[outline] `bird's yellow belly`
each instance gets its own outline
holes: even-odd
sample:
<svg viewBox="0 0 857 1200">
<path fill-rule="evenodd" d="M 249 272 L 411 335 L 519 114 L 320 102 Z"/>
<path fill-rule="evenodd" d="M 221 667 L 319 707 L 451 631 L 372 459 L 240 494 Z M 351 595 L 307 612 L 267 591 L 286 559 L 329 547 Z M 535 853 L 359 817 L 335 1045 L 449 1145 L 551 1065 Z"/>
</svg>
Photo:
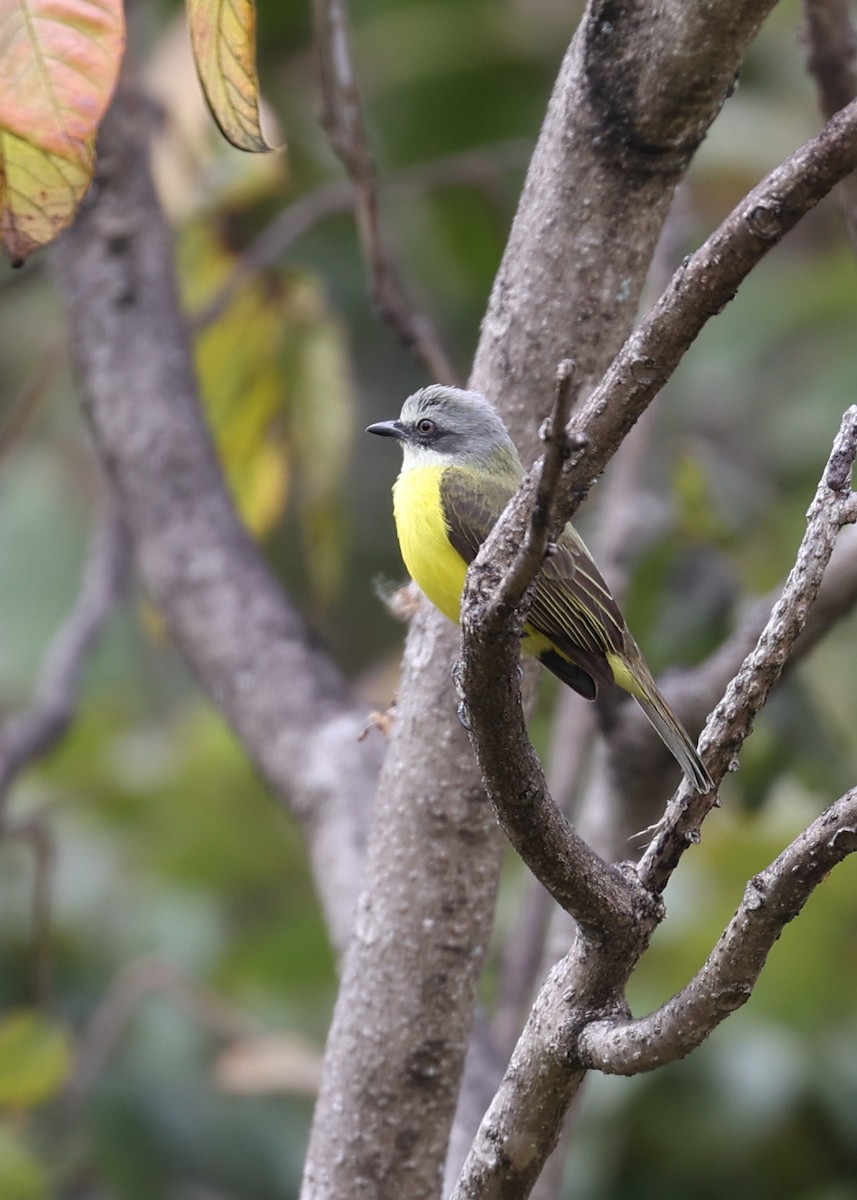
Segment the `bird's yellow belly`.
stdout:
<svg viewBox="0 0 857 1200">
<path fill-rule="evenodd" d="M 402 557 L 411 576 L 430 601 L 450 619 L 458 624 L 461 598 L 466 574 L 466 564 L 449 542 L 439 490 L 443 467 L 417 467 L 401 474 L 394 485 L 394 513 Z"/>
<path fill-rule="evenodd" d="M 439 490 L 443 467 L 412 468 L 400 475 L 393 488 L 395 522 L 403 560 L 410 575 L 430 601 L 453 622 L 459 623 L 462 591 L 464 587 L 467 565 L 449 541 Z M 527 624 L 522 639 L 522 650 L 536 658 L 546 651 L 554 648 L 550 640 Z"/>
</svg>

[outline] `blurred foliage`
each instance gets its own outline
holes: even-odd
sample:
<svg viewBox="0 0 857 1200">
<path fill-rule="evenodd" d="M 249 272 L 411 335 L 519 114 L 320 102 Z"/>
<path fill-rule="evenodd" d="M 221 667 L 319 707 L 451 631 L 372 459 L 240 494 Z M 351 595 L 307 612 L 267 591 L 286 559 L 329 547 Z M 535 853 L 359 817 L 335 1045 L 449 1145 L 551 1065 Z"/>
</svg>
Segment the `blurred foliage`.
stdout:
<svg viewBox="0 0 857 1200">
<path fill-rule="evenodd" d="M 329 311 L 317 282 L 302 272 L 246 285 L 215 319 L 206 319 L 197 339 L 197 372 L 210 423 L 239 512 L 253 533 L 264 537 L 278 524 L 286 508 L 292 467 L 298 477 L 297 511 L 303 537 L 305 571 L 316 598 L 329 602 L 339 589 L 342 560 L 342 481 L 353 432 L 352 399 L 341 329 Z M 184 230 L 179 247 L 178 266 L 189 311 L 204 313 L 227 286 L 239 262 L 208 223 L 199 222 Z"/>
<path fill-rule="evenodd" d="M 162 636 L 152 637 L 135 594 L 116 616 L 89 669 L 81 715 L 60 749 L 21 778 L 11 798 L 10 818 L 40 818 L 56 842 L 49 963 L 34 963 L 34 859 L 26 841 L 8 839 L 0 849 L 0 1086 L 5 1031 L 35 1039 L 13 1095 L 0 1095 L 0 1198 L 68 1197 L 77 1200 L 280 1200 L 295 1195 L 310 1112 L 305 1072 L 285 1067 L 278 1088 L 247 1095 L 225 1088 L 216 1068 L 233 1037 L 293 1034 L 319 1049 L 329 1018 L 336 979 L 301 844 Z M 789 566 L 841 412 L 853 399 L 857 266 L 830 200 L 773 252 L 693 347 L 655 412 L 626 611 L 655 668 L 701 659 Z M 400 631 L 373 594 L 373 579 L 403 576 L 393 536 L 389 491 L 396 468 L 385 445 L 353 440 L 354 429 L 397 412 L 403 394 L 424 381 L 417 366 L 373 315 L 350 214 L 319 209 L 317 218 L 198 331 L 198 364 L 213 428 L 244 515 L 315 629 L 374 705 L 388 703 Z M 753 999 L 688 1060 L 643 1079 L 591 1079 L 567 1177 L 567 1194 L 591 1199 L 731 1195 L 826 1200 L 855 1195 L 857 1083 L 855 868 L 850 862 L 833 874 L 776 946 Z M 384 187 L 384 216 L 413 296 L 434 315 L 464 375 L 522 178 L 522 169 L 575 15 L 556 0 L 366 0 L 352 6 L 357 60 Z M 17 276 L 0 267 L 0 430 L 0 524 L 0 709 L 26 705 L 45 646 L 72 602 L 102 489 L 63 357 L 64 329 L 47 273 L 37 259 Z M 285 205 L 314 198 L 339 171 L 317 123 L 308 5 L 259 3 L 261 70 L 270 141 L 288 141 L 287 155 L 248 158 L 223 145 L 203 108 L 167 3 L 144 8 L 151 83 L 163 109 L 154 164 L 176 231 L 182 284 L 191 319 L 198 320 L 256 237 Z M 854 620 L 850 617 L 784 684 L 762 717 L 717 812 L 666 895 L 670 913 L 631 992 L 635 1012 L 658 1005 L 701 963 L 753 873 L 856 776 Z M 693 249 L 743 193 L 819 125 L 798 42 L 799 6 L 788 0 L 769 19 L 685 186 L 677 257 Z M 499 931 L 512 927 L 526 880 L 511 863 Z M 36 1012 L 36 965 L 51 976 L 49 1015 Z M 62 1091 L 66 1040 L 78 1055 L 70 1090 Z M 460 152 L 485 166 L 455 180 Z M 598 488 L 583 521 L 597 539 Z M 104 1045 L 104 1014 L 122 1019 Z"/>
<path fill-rule="evenodd" d="M 57 1093 L 65 1083 L 70 1072 L 71 1048 L 67 1032 L 53 1020 L 34 1011 L 9 1012 L 0 1022 L 0 1106 L 22 1109 L 35 1107 Z"/>
</svg>

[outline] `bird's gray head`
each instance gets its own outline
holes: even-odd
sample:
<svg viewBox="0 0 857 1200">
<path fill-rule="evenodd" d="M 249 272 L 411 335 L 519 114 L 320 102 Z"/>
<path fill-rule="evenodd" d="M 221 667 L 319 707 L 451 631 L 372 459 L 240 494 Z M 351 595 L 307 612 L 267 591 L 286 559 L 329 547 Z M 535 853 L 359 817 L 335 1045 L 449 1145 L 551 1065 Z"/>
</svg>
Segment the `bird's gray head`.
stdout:
<svg viewBox="0 0 857 1200">
<path fill-rule="evenodd" d="M 492 470 L 507 469 L 520 470 L 517 452 L 503 421 L 482 394 L 436 384 L 417 391 L 406 399 L 398 419 L 370 425 L 367 431 L 399 440 L 404 450 L 404 470 L 415 466 L 440 465 L 490 466 Z"/>
</svg>

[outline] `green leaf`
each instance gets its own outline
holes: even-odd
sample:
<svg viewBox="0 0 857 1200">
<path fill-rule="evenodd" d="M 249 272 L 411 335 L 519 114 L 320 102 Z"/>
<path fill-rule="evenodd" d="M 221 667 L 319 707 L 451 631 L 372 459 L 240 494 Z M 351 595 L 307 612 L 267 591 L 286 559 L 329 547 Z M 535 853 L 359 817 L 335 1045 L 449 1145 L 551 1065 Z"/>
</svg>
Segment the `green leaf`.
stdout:
<svg viewBox="0 0 857 1200">
<path fill-rule="evenodd" d="M 17 1108 L 35 1107 L 56 1094 L 63 1086 L 71 1068 L 72 1050 L 69 1036 L 64 1026 L 52 1019 L 34 1011 L 24 1010 L 9 1015 L 0 1022 L 0 1104 Z M 0 1195 L 7 1196 L 1 1188 Z"/>
</svg>

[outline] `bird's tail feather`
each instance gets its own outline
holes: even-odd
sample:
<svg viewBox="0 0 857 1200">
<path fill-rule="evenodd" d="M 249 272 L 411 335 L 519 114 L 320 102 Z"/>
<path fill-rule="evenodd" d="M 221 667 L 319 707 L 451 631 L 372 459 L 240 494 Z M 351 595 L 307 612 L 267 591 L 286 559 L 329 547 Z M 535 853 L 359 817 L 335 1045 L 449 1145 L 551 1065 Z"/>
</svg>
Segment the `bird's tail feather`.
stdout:
<svg viewBox="0 0 857 1200">
<path fill-rule="evenodd" d="M 653 682 L 645 691 L 641 688 L 632 693 L 657 733 L 678 762 L 690 783 L 701 793 L 706 794 L 714 789 L 713 781 L 700 759 L 695 746 L 687 732 L 671 710 Z"/>
</svg>

